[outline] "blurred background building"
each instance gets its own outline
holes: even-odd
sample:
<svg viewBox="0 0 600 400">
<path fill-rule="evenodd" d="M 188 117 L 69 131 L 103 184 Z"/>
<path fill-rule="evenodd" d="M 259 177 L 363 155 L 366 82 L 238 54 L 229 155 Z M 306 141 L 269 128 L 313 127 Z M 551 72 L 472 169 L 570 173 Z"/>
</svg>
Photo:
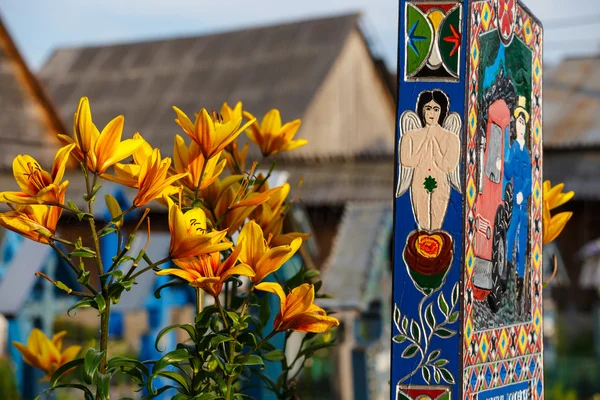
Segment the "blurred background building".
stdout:
<svg viewBox="0 0 600 400">
<path fill-rule="evenodd" d="M 10 0 L 0 0 L 4 24 L 0 20 L 0 184 L 4 190 L 15 186 L 10 167 L 15 154 L 29 153 L 48 166 L 58 145 L 55 132 L 72 132 L 72 116 L 81 95 L 90 97 L 95 123 L 102 126 L 116 115 L 125 114 L 125 136 L 138 131 L 164 155 L 171 155 L 174 134 L 179 132 L 171 105 L 191 113 L 202 107 L 218 110 L 222 102 L 242 101 L 245 109 L 259 117 L 276 106 L 286 122 L 300 117 L 304 122 L 297 136 L 309 140 L 308 146 L 279 158 L 277 165 L 293 188 L 304 177 L 299 198 L 287 223 L 289 230 L 300 228 L 313 234 L 301 256 L 289 264 L 302 263 L 322 271 L 325 290 L 335 297 L 326 305 L 337 310 L 341 323 L 336 351 L 323 351 L 311 359 L 300 379 L 302 398 L 355 400 L 388 398 L 391 249 L 396 75 L 397 1 L 296 2 L 286 6 L 269 0 L 239 5 L 236 1 L 218 2 L 201 9 L 186 1 L 169 4 L 106 1 L 99 5 L 77 5 L 66 0 L 43 4 L 34 12 Z M 568 8 L 556 0 L 531 0 L 526 2 L 546 24 L 546 42 L 544 139 L 545 143 L 544 177 L 576 191 L 576 199 L 567 206 L 575 215 L 558 241 L 545 249 L 546 271 L 552 272 L 551 257 L 557 255 L 559 276 L 546 291 L 546 399 L 564 399 L 574 389 L 582 399 L 600 390 L 600 240 L 600 218 L 594 208 L 600 199 L 600 126 L 595 117 L 600 114 L 600 59 L 597 44 L 600 40 L 590 29 L 600 24 L 600 5 L 594 0 L 571 1 Z M 84 313 L 74 318 L 52 320 L 67 300 L 34 279 L 33 272 L 53 267 L 69 279 L 63 265 L 9 234 L 3 235 L 0 258 L 0 354 L 8 355 L 10 340 L 26 334 L 33 325 L 52 330 L 86 320 Z M 189 298 L 185 291 L 168 293 L 168 302 L 156 302 L 151 294 L 161 282 L 152 276 L 140 282 L 142 296 L 122 300 L 122 316 L 114 319 L 112 336 L 122 338 L 120 351 L 141 354 L 158 326 L 187 317 Z M 154 231 L 166 230 L 166 215 L 157 207 L 151 217 Z M 68 196 L 77 201 L 85 189 L 80 179 L 72 179 Z M 76 236 L 79 229 L 75 218 L 64 218 L 60 231 Z M 19 382 L 33 382 L 33 372 L 18 363 Z M 78 340 L 94 338 L 94 326 L 85 325 Z M 30 296 L 13 292 L 24 281 L 34 291 Z M 129 192 L 115 193 L 122 202 L 130 201 Z M 27 255 L 29 270 L 16 270 Z M 362 14 L 346 11 L 351 7 L 365 10 Z M 97 219 L 108 218 L 99 209 Z"/>
</svg>

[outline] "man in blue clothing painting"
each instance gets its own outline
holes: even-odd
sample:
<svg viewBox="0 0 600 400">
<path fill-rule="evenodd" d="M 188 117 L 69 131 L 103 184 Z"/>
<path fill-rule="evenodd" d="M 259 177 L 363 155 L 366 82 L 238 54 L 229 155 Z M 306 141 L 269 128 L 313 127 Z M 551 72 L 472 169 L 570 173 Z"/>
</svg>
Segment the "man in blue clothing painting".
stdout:
<svg viewBox="0 0 600 400">
<path fill-rule="evenodd" d="M 512 217 L 509 224 L 507 239 L 507 261 L 516 266 L 517 282 L 517 303 L 521 304 L 526 266 L 528 243 L 528 230 L 529 226 L 528 201 L 532 191 L 532 176 L 531 157 L 526 144 L 527 125 L 530 118 L 529 113 L 525 110 L 526 102 L 525 97 L 519 96 L 518 105 L 513 112 L 513 127 L 515 138 L 508 151 L 508 155 L 505 159 L 505 178 L 513 184 L 514 195 Z M 513 263 L 513 257 L 516 257 L 516 264 Z"/>
</svg>

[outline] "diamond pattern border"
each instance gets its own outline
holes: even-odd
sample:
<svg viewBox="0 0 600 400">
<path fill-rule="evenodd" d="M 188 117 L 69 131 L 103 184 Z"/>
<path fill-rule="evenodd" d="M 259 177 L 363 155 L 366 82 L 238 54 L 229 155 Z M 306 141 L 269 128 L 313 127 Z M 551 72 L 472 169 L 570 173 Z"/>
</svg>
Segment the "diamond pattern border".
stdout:
<svg viewBox="0 0 600 400">
<path fill-rule="evenodd" d="M 490 331 L 474 332 L 472 322 L 473 302 L 466 294 L 463 299 L 464 321 L 463 363 L 464 367 L 463 384 L 463 394 L 465 399 L 474 399 L 478 391 L 525 380 L 531 380 L 533 400 L 543 399 L 542 336 L 541 256 L 542 250 L 541 233 L 532 228 L 531 237 L 532 250 L 531 254 L 538 259 L 533 262 L 532 291 L 532 323 L 505 327 Z M 533 52 L 532 107 L 533 134 L 532 159 L 537 161 L 534 170 L 534 188 L 540 188 L 542 181 L 542 52 L 542 27 L 518 3 L 517 12 L 519 22 L 515 28 L 515 36 L 521 39 Z M 470 6 L 471 26 L 469 54 L 469 78 L 468 119 L 469 123 L 467 155 L 475 152 L 474 130 L 471 125 L 472 120 L 476 122 L 478 69 L 480 48 L 479 35 L 495 28 L 494 7 L 493 0 L 474 1 Z M 465 235 L 465 267 L 464 294 L 472 293 L 472 266 L 468 264 L 473 255 L 472 235 Z M 467 157 L 467 189 L 475 180 L 475 157 Z M 469 215 L 473 215 L 474 201 L 470 200 L 467 192 L 468 203 L 465 212 L 465 232 L 469 232 Z M 541 214 L 541 196 L 533 195 L 534 214 L 538 219 Z"/>
</svg>

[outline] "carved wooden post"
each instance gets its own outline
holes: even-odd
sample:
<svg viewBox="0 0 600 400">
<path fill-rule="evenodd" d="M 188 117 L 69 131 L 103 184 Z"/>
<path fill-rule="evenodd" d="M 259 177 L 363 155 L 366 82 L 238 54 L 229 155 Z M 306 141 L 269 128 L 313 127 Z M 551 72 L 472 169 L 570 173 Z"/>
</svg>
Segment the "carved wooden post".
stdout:
<svg viewBox="0 0 600 400">
<path fill-rule="evenodd" d="M 392 399 L 543 399 L 542 330 L 542 231 L 541 226 L 542 174 L 542 25 L 518 0 L 400 0 L 399 89 L 394 247 L 394 298 L 392 364 Z"/>
</svg>

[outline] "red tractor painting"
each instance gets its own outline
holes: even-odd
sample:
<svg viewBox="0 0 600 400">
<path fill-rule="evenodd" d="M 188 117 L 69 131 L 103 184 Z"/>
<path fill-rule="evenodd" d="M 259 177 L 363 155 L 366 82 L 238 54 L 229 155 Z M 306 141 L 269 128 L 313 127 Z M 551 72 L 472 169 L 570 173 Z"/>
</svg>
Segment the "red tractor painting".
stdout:
<svg viewBox="0 0 600 400">
<path fill-rule="evenodd" d="M 487 300 L 492 312 L 497 312 L 501 302 L 501 296 L 506 290 L 509 274 L 509 265 L 506 260 L 506 250 L 507 246 L 506 235 L 512 213 L 513 195 L 512 183 L 508 182 L 504 179 L 504 168 L 505 154 L 509 146 L 511 114 L 509 108 L 503 99 L 498 99 L 492 103 L 487 111 L 487 126 L 479 137 L 478 150 L 476 156 L 478 165 L 473 225 L 474 235 L 474 249 L 475 261 L 473 277 L 474 290 L 473 294 L 475 299 L 481 301 Z"/>
</svg>

